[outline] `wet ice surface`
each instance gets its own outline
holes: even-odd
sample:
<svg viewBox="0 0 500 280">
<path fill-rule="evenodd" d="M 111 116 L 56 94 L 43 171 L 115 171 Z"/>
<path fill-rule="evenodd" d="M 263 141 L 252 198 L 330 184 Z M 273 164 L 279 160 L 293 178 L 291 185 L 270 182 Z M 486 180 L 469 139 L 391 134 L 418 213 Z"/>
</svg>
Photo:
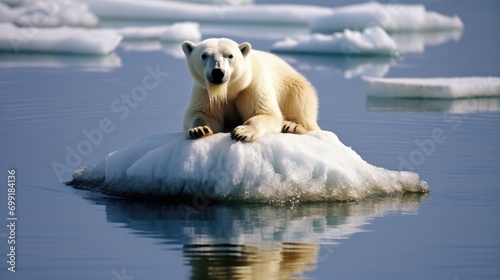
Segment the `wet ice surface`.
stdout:
<svg viewBox="0 0 500 280">
<path fill-rule="evenodd" d="M 69 54 L 104 55 L 112 53 L 123 38 L 115 31 L 97 29 L 93 30 L 80 28 L 60 27 L 47 29 L 35 29 L 23 27 L 18 27 L 10 23 L 0 23 L 0 51 L 16 53 L 23 52 L 35 52 L 48 53 Z"/>
<path fill-rule="evenodd" d="M 294 204 L 299 202 L 358 201 L 368 197 L 412 193 L 427 193 L 429 189 L 426 183 L 416 173 L 393 171 L 371 165 L 365 161 L 354 151 L 342 143 L 334 133 L 325 131 L 315 131 L 304 135 L 282 134 L 270 135 L 259 141 L 252 143 L 242 143 L 231 140 L 228 133 L 221 133 L 195 141 L 185 139 L 184 133 L 160 134 L 144 138 L 131 145 L 111 153 L 99 163 L 82 168 L 76 171 L 70 184 L 80 188 L 98 191 L 119 196 L 144 197 L 168 200 L 177 200 L 187 197 L 191 199 L 202 193 L 214 201 L 233 201 L 263 203 Z M 91 138 L 96 140 L 99 133 L 93 132 Z"/>
<path fill-rule="evenodd" d="M 465 2 L 425 2 L 427 8 L 448 15 L 459 14 L 465 25 L 464 33 L 413 34 L 402 40 L 410 51 L 400 59 L 286 55 L 286 59 L 309 78 L 318 90 L 320 102 L 320 127 L 335 133 L 342 142 L 371 164 L 394 170 L 409 170 L 418 173 L 431 187 L 430 195 L 402 196 L 364 200 L 357 203 L 315 203 L 290 206 L 233 204 L 215 204 L 201 192 L 195 200 L 169 205 L 107 197 L 100 194 L 72 190 L 59 181 L 52 167 L 55 161 L 68 166 L 61 176 L 67 181 L 76 167 L 99 161 L 111 152 L 130 145 L 140 138 L 165 133 L 178 133 L 191 82 L 183 58 L 176 58 L 178 45 L 155 42 L 129 42 L 119 46 L 116 53 L 109 57 L 86 59 L 80 57 L 26 54 L 0 54 L 0 87 L 3 99 L 0 103 L 1 180 L 6 183 L 6 169 L 16 167 L 18 176 L 18 273 L 6 272 L 6 242 L 0 242 L 2 279 L 119 279 L 130 275 L 138 279 L 204 279 L 210 271 L 222 279 L 230 275 L 283 278 L 293 275 L 316 279 L 330 279 L 332 274 L 345 279 L 497 279 L 500 275 L 499 205 L 500 155 L 500 103 L 498 98 L 474 98 L 453 100 L 375 99 L 367 97 L 366 85 L 361 76 L 426 78 L 445 77 L 500 76 L 498 38 L 491 36 L 499 22 L 495 11 L 499 9 L 497 1 Z M 258 49 L 268 50 L 283 29 L 282 38 L 296 31 L 288 27 L 254 28 L 259 31 L 230 35 L 238 41 L 250 41 Z M 139 102 L 135 100 L 131 107 L 122 101 L 156 65 L 169 74 Z M 84 131 L 98 129 L 103 118 L 110 119 L 112 129 L 86 151 Z M 201 30 L 210 28 L 211 36 L 223 36 L 223 26 L 202 26 Z M 81 155 L 67 160 L 69 152 L 80 147 Z M 7 234 L 3 226 L 0 230 L 0 240 L 4 241 Z M 6 191 L 1 191 L 0 201 L 6 201 Z M 112 103 L 123 110 L 113 111 Z"/>
<path fill-rule="evenodd" d="M 348 54 L 352 56 L 359 55 L 366 56 L 370 55 L 391 56 L 399 56 L 399 52 L 398 47 L 393 39 L 380 27 L 371 27 L 363 30 L 362 32 L 347 30 L 343 32 L 337 32 L 330 35 L 318 34 L 311 34 L 303 35 L 297 38 L 289 38 L 277 42 L 272 45 L 271 50 L 277 52 L 288 52 L 317 54 L 330 54 L 343 55 Z"/>
<path fill-rule="evenodd" d="M 367 85 L 368 95 L 373 97 L 396 98 L 415 98 L 442 99 L 452 99 L 482 97 L 496 97 L 500 96 L 500 78 L 496 77 L 454 77 L 450 78 L 365 78 Z"/>
<path fill-rule="evenodd" d="M 425 5 L 417 4 L 392 3 L 386 4 L 379 3 L 375 1 L 360 4 L 355 4 L 337 8 L 331 15 L 321 16 L 313 19 L 311 23 L 311 29 L 316 32 L 336 31 L 347 29 L 356 29 L 365 28 L 371 26 L 379 26 L 388 31 L 396 32 L 413 31 L 429 31 L 444 30 L 463 29 L 463 23 L 457 15 L 451 16 L 443 15 L 426 9 Z"/>
</svg>

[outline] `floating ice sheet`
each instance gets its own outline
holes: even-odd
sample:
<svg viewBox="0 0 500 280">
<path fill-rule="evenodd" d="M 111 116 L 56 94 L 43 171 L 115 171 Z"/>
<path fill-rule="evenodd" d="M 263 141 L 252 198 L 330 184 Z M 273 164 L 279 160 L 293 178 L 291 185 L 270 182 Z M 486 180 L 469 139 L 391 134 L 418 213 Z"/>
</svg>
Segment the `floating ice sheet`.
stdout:
<svg viewBox="0 0 500 280">
<path fill-rule="evenodd" d="M 179 22 L 171 25 L 161 26 L 135 27 L 126 27 L 113 30 L 115 31 L 124 37 L 124 39 L 131 40 L 145 40 L 158 39 L 165 42 L 175 42 L 187 40 L 195 41 L 199 41 L 201 38 L 201 33 L 199 28 L 199 24 L 194 22 Z"/>
<path fill-rule="evenodd" d="M 70 184 L 77 187 L 123 196 L 169 198 L 194 197 L 201 194 L 214 200 L 239 200 L 263 202 L 330 201 L 359 200 L 374 195 L 400 194 L 407 192 L 427 192 L 428 186 L 416 173 L 392 171 L 370 165 L 352 150 L 341 143 L 335 134 L 323 130 L 304 135 L 282 134 L 269 135 L 252 144 L 232 141 L 227 133 L 221 133 L 197 140 L 186 140 L 183 133 L 163 134 L 145 138 L 129 146 L 110 154 L 105 160 L 94 166 L 89 166 L 76 171 Z"/>
<path fill-rule="evenodd" d="M 393 39 L 380 27 L 373 27 L 363 30 L 363 32 L 347 30 L 343 32 L 338 32 L 331 35 L 313 34 L 302 35 L 296 38 L 289 38 L 277 42 L 272 45 L 271 50 L 277 52 L 293 52 L 304 53 L 327 54 L 336 54 L 348 56 L 355 55 L 379 55 L 398 56 L 399 54 L 397 46 Z"/>
<path fill-rule="evenodd" d="M 14 68 L 19 67 L 23 68 L 28 67 L 55 68 L 69 68 L 69 67 L 83 71 L 91 71 L 104 72 L 113 70 L 122 66 L 121 58 L 116 53 L 112 53 L 108 55 L 102 56 L 74 55 L 71 56 L 67 55 L 49 54 L 29 53 L 25 53 L 13 55 L 9 53 L 0 53 L 0 68 Z"/>
<path fill-rule="evenodd" d="M 88 3 L 92 11 L 101 18 L 125 19 L 130 20 L 139 20 L 143 19 L 152 20 L 187 21 L 230 22 L 263 23 L 298 24 L 308 25 L 311 19 L 320 16 L 330 15 L 334 11 L 329 8 L 325 7 L 302 5 L 240 5 L 207 5 L 181 2 L 144 0 L 139 1 L 131 0 L 83 0 Z"/>
<path fill-rule="evenodd" d="M 371 112 L 445 112 L 448 114 L 465 114 L 481 112 L 500 112 L 500 97 L 492 98 L 488 97 L 482 98 L 445 99 L 422 99 L 400 98 L 385 98 L 369 97 L 366 102 L 367 110 Z"/>
<path fill-rule="evenodd" d="M 423 98 L 446 99 L 460 98 L 500 96 L 500 77 L 466 77 L 444 78 L 369 78 L 365 77 L 368 87 L 368 95 L 375 97 L 408 98 Z"/>
<path fill-rule="evenodd" d="M 11 52 L 31 52 L 79 54 L 104 55 L 113 52 L 123 37 L 114 31 L 106 30 L 92 30 L 88 29 L 64 27 L 52 28 L 20 28 L 8 23 L 2 23 L 0 26 L 0 50 Z"/>
<path fill-rule="evenodd" d="M 98 19 L 88 8 L 87 4 L 77 1 L 70 0 L 58 1 L 34 0 L 28 1 L 19 1 L 19 6 L 11 8 L 0 1 L 0 22 L 12 22 L 19 26 L 51 27 L 64 26 L 71 26 L 92 27 L 97 25 Z"/>
<path fill-rule="evenodd" d="M 458 16 L 449 17 L 432 11 L 427 11 L 424 5 L 407 5 L 398 3 L 392 4 L 381 4 L 377 2 L 369 2 L 362 4 L 356 4 L 334 9 L 334 11 L 331 15 L 321 16 L 313 19 L 310 26 L 313 31 L 318 32 L 327 32 L 338 31 L 346 29 L 361 29 L 372 26 L 379 26 L 388 31 L 412 31 L 462 29 L 463 23 Z"/>
</svg>

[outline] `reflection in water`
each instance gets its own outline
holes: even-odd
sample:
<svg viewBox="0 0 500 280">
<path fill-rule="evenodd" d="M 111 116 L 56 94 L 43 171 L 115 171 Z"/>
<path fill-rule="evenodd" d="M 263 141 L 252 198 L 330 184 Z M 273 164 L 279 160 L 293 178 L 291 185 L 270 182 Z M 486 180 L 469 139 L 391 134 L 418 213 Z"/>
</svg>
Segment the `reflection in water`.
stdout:
<svg viewBox="0 0 500 280">
<path fill-rule="evenodd" d="M 262 247 L 250 245 L 216 244 L 210 244 L 202 245 L 192 244 L 184 245 L 184 254 L 192 268 L 192 272 L 191 279 L 301 279 L 295 275 L 315 269 L 315 265 L 318 253 L 318 245 L 305 243 L 280 243 L 273 247 Z"/>
<path fill-rule="evenodd" d="M 117 223 L 133 230 L 137 235 L 160 239 L 162 243 L 182 245 L 184 256 L 188 265 L 192 267 L 191 279 L 228 279 L 229 277 L 239 279 L 288 279 L 314 269 L 318 261 L 318 252 L 320 244 L 336 244 L 356 233 L 363 232 L 365 226 L 371 223 L 374 218 L 383 217 L 391 213 L 417 214 L 418 203 L 426 198 L 426 194 L 412 194 L 382 199 L 376 198 L 356 203 L 326 203 L 300 204 L 293 207 L 270 205 L 211 205 L 207 202 L 194 201 L 193 205 L 171 205 L 98 197 L 87 198 L 97 205 L 104 205 L 108 221 L 112 223 Z"/>
<path fill-rule="evenodd" d="M 109 71 L 122 66 L 120 57 L 115 52 L 105 56 L 79 55 L 57 54 L 29 53 L 22 53 L 16 54 L 6 53 L 0 54 L 0 68 L 23 67 L 33 67 L 56 68 L 67 68 L 69 67 L 77 69 L 82 69 L 86 71 Z"/>
<path fill-rule="evenodd" d="M 398 59 L 394 57 L 377 56 L 373 57 L 353 56 L 337 56 L 315 55 L 294 54 L 292 55 L 279 55 L 284 59 L 298 69 L 302 71 L 333 71 L 342 73 L 345 78 L 349 79 L 355 77 L 360 77 L 364 76 L 369 77 L 384 77 L 388 72 L 391 66 L 396 64 Z"/>
<path fill-rule="evenodd" d="M 455 99 L 416 99 L 394 98 L 387 98 L 367 97 L 367 111 L 390 112 L 445 112 L 455 114 L 478 112 L 491 112 L 500 111 L 500 98 L 493 97 L 489 98 L 477 98 Z"/>
<path fill-rule="evenodd" d="M 391 66 L 397 64 L 398 59 L 391 57 L 375 57 L 371 56 L 363 57 L 348 55 L 342 56 L 331 56 L 301 55 L 283 55 L 288 62 L 292 64 L 297 68 L 302 70 L 325 71 L 334 71 L 342 73 L 345 78 L 349 79 L 355 77 L 384 77 L 389 71 Z M 453 30 L 451 31 L 415 33 L 393 33 L 389 35 L 395 40 L 398 47 L 402 54 L 409 53 L 420 53 L 424 52 L 426 46 L 436 46 L 442 44 L 451 40 L 458 41 L 462 35 L 462 30 Z"/>
<path fill-rule="evenodd" d="M 166 54 L 180 59 L 184 59 L 185 57 L 181 46 L 182 42 L 174 43 L 163 43 L 158 40 L 125 40 L 120 44 L 119 48 L 120 48 L 128 52 L 152 52 L 161 51 Z"/>
<path fill-rule="evenodd" d="M 459 29 L 457 30 L 427 32 L 417 33 L 413 32 L 409 33 L 391 33 L 390 35 L 394 40 L 398 46 L 399 50 L 403 53 L 423 53 L 426 46 L 437 46 L 452 40 L 456 42 L 460 40 L 463 30 Z"/>
</svg>

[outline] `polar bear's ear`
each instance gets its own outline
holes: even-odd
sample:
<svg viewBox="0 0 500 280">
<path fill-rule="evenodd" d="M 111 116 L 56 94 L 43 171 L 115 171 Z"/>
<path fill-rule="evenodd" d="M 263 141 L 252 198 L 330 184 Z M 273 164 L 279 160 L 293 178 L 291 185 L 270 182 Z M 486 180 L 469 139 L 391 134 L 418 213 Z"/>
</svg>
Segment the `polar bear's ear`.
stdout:
<svg viewBox="0 0 500 280">
<path fill-rule="evenodd" d="M 243 43 L 239 45 L 239 49 L 240 49 L 244 57 L 246 57 L 250 52 L 252 48 L 250 43 L 246 42 Z"/>
<path fill-rule="evenodd" d="M 183 52 L 185 53 L 186 57 L 189 57 L 193 50 L 196 46 L 197 45 L 190 41 L 184 41 L 182 45 Z"/>
</svg>

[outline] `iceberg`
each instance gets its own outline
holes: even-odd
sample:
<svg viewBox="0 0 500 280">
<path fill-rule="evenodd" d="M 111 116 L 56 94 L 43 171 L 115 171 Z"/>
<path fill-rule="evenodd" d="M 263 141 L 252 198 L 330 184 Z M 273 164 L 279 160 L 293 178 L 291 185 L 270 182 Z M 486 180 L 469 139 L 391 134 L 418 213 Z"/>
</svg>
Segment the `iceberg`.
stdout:
<svg viewBox="0 0 500 280">
<path fill-rule="evenodd" d="M 446 99 L 481 97 L 487 97 L 500 96 L 500 77 L 466 77 L 444 78 L 371 78 L 365 77 L 368 89 L 368 95 L 374 97 L 405 98 L 423 98 Z"/>
<path fill-rule="evenodd" d="M 124 39 L 129 40 L 145 40 L 158 39 L 165 42 L 177 42 L 186 40 L 197 41 L 201 40 L 201 33 L 199 28 L 199 24 L 194 22 L 179 22 L 171 25 L 163 26 L 135 27 L 126 27 L 113 30 L 122 35 Z"/>
<path fill-rule="evenodd" d="M 376 55 L 399 56 L 397 45 L 391 37 L 380 27 L 372 27 L 366 29 L 361 32 L 357 31 L 353 31 L 346 29 L 343 33 L 338 32 L 331 35 L 315 34 L 302 35 L 294 39 L 290 38 L 274 43 L 270 49 L 275 52 L 293 52 L 304 53 L 327 54 L 336 54 L 348 56 L 355 55 Z"/>
<path fill-rule="evenodd" d="M 0 22 L 11 22 L 18 26 L 43 27 L 73 26 L 88 27 L 95 27 L 98 23 L 98 19 L 88 8 L 87 4 L 77 1 L 70 0 L 60 1 L 49 1 L 34 0 L 30 1 L 21 1 L 19 6 L 11 8 L 0 1 Z"/>
<path fill-rule="evenodd" d="M 310 27 L 312 31 L 317 32 L 325 33 L 347 29 L 354 29 L 358 30 L 373 26 L 379 26 L 390 32 L 413 31 L 428 31 L 462 29 L 464 24 L 458 16 L 449 17 L 432 11 L 427 11 L 424 5 L 405 5 L 398 2 L 394 4 L 381 4 L 377 2 L 368 2 L 363 4 L 356 4 L 334 9 L 332 14 L 324 16 L 318 16 L 311 21 Z"/>
<path fill-rule="evenodd" d="M 303 201 L 345 201 L 358 200 L 373 196 L 400 194 L 409 192 L 424 193 L 429 190 L 425 181 L 420 180 L 418 174 L 404 171 L 392 171 L 371 165 L 365 161 L 350 148 L 343 145 L 334 133 L 325 131 L 316 131 L 305 135 L 283 134 L 270 135 L 252 143 L 245 143 L 232 141 L 228 133 L 220 133 L 194 141 L 185 139 L 184 133 L 160 134 L 144 138 L 129 146 L 109 154 L 107 158 L 99 163 L 81 168 L 75 171 L 72 181 L 67 183 L 77 188 L 92 190 L 120 196 L 153 198 L 171 200 L 189 199 L 201 195 L 217 201 L 238 201 L 288 203 Z"/>
<path fill-rule="evenodd" d="M 93 30 L 78 28 L 67 27 L 47 28 L 20 28 L 8 23 L 2 23 L 0 26 L 0 51 L 15 52 L 32 52 L 55 53 L 78 54 L 103 55 L 113 52 L 121 41 L 122 36 L 113 31 L 107 30 Z"/>
<path fill-rule="evenodd" d="M 302 5 L 244 5 L 240 6 L 234 5 L 206 5 L 191 3 L 179 2 L 144 0 L 139 1 L 131 0 L 84 0 L 89 6 L 93 13 L 102 18 L 114 19 L 143 20 L 193 21 L 214 22 L 266 23 L 292 24 L 303 25 L 308 25 L 312 18 L 329 15 L 334 11 L 332 9 L 325 7 Z"/>
</svg>

